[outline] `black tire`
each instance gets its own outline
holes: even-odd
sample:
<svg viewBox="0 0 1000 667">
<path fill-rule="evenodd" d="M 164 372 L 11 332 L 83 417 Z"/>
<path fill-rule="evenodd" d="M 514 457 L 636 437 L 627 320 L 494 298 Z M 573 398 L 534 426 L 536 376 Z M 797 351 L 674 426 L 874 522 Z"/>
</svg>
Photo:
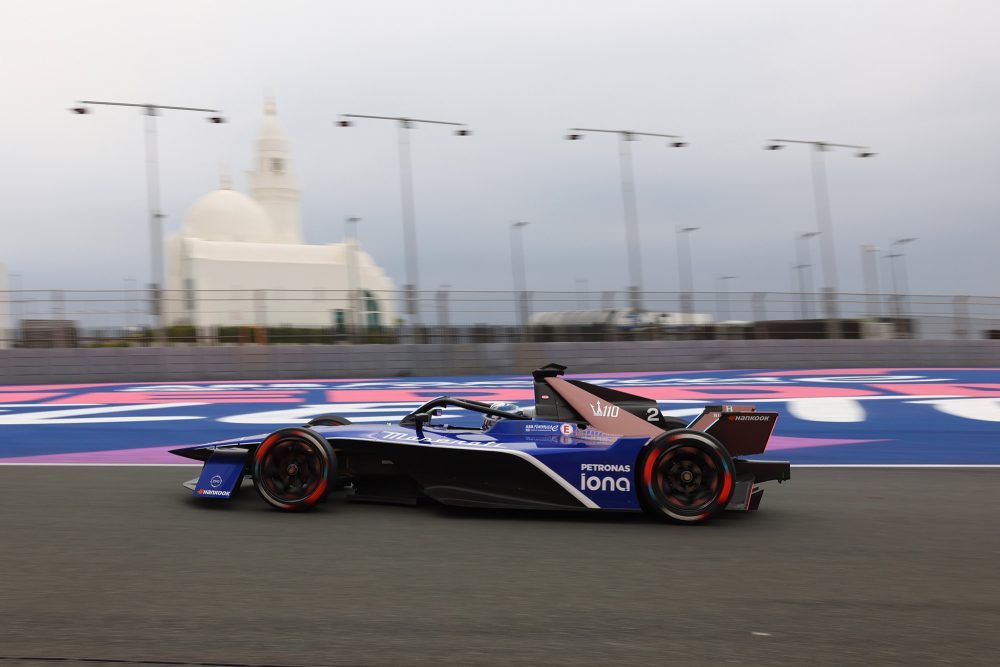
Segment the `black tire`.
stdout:
<svg viewBox="0 0 1000 667">
<path fill-rule="evenodd" d="M 677 429 L 683 429 L 688 427 L 688 421 L 678 417 L 665 415 L 661 415 L 663 422 L 662 428 L 667 431 L 671 431 Z"/>
<path fill-rule="evenodd" d="M 330 413 L 317 416 L 309 420 L 305 426 L 311 428 L 318 426 L 344 426 L 352 424 L 348 419 L 339 415 Z M 336 490 L 345 488 L 350 485 L 350 480 L 343 476 L 334 480 L 332 484 L 332 489 Z"/>
<path fill-rule="evenodd" d="M 324 500 L 333 486 L 337 469 L 336 455 L 325 439 L 307 428 L 291 427 L 276 431 L 263 440 L 254 453 L 252 465 L 252 477 L 255 488 L 263 500 L 275 508 L 287 511 L 298 511 L 310 509 Z"/>
<path fill-rule="evenodd" d="M 635 471 L 635 482 L 641 504 L 647 512 L 659 518 L 685 523 L 705 522 L 725 508 L 733 494 L 735 468 L 728 452 L 720 442 L 706 433 L 690 429 L 678 429 L 656 436 L 640 452 Z"/>
<path fill-rule="evenodd" d="M 324 414 L 310 419 L 305 426 L 309 427 L 318 426 L 342 426 L 352 424 L 349 420 L 339 415 L 333 414 Z"/>
</svg>

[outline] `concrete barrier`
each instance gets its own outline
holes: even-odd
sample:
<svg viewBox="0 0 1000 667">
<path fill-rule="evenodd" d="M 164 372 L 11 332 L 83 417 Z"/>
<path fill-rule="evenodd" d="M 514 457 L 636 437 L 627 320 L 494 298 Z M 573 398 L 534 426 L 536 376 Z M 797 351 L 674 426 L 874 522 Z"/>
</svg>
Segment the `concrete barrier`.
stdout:
<svg viewBox="0 0 1000 667">
<path fill-rule="evenodd" d="M 673 341 L 362 345 L 251 345 L 199 347 L 0 349 L 0 384 L 14 384 L 335 378 L 497 374 L 521 374 L 552 361 L 569 365 L 574 372 L 625 372 L 630 371 L 771 368 L 926 367 L 995 367 L 1000 359 L 1000 340 L 927 341 L 923 340 L 694 340 Z"/>
</svg>

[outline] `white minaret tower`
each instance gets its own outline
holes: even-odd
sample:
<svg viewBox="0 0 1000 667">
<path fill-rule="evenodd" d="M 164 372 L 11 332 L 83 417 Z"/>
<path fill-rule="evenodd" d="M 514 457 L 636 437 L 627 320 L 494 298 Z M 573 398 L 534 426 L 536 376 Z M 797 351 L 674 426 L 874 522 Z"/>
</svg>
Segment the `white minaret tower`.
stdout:
<svg viewBox="0 0 1000 667">
<path fill-rule="evenodd" d="M 290 145 L 283 128 L 276 115 L 276 106 L 273 98 L 266 98 L 264 106 L 264 116 L 255 145 L 255 171 L 248 174 L 252 196 L 267 212 L 274 228 L 275 243 L 299 244 L 303 242 L 301 229 L 300 190 L 290 168 Z"/>
</svg>

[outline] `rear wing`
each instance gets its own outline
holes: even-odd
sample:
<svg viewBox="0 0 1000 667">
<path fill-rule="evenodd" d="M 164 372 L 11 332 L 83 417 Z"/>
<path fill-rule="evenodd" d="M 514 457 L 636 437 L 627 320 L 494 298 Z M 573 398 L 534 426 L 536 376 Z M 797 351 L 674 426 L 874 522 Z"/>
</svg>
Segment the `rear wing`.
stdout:
<svg viewBox="0 0 1000 667">
<path fill-rule="evenodd" d="M 566 367 L 556 364 L 550 364 L 533 372 L 535 395 L 535 417 L 544 420 L 586 423 L 604 432 L 624 436 L 643 436 L 652 437 L 672 427 L 660 410 L 657 401 L 610 388 L 581 381 L 562 379 Z"/>
<path fill-rule="evenodd" d="M 606 387 L 577 380 L 565 380 L 562 376 L 567 368 L 558 364 L 550 364 L 533 372 L 536 406 L 536 418 L 555 421 L 568 421 L 588 424 L 601 431 L 617 435 L 654 437 L 676 427 L 667 422 L 656 401 Z M 763 453 L 779 415 L 775 412 L 757 412 L 753 405 L 709 405 L 688 427 L 710 434 L 722 443 L 733 457 Z"/>
<path fill-rule="evenodd" d="M 754 405 L 711 405 L 705 407 L 702 413 L 690 424 L 690 428 L 708 433 L 721 442 L 732 456 L 743 456 L 763 453 L 777 421 L 778 412 L 757 412 Z"/>
</svg>

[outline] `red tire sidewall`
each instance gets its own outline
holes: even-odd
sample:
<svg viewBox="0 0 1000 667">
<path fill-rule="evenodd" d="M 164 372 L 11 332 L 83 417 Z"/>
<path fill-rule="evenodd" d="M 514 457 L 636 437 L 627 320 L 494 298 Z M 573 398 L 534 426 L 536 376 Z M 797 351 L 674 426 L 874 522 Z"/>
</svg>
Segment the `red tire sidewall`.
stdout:
<svg viewBox="0 0 1000 667">
<path fill-rule="evenodd" d="M 315 433 L 303 428 L 294 427 L 279 430 L 266 437 L 253 454 L 252 478 L 259 495 L 269 504 L 280 509 L 290 511 L 305 510 L 313 507 L 324 499 L 331 489 L 331 482 L 336 474 L 336 457 L 328 443 Z M 322 459 L 323 478 L 315 490 L 306 497 L 298 501 L 290 502 L 276 498 L 269 494 L 260 482 L 260 467 L 268 452 L 278 443 L 289 438 L 295 438 L 307 442 L 315 454 Z"/>
<path fill-rule="evenodd" d="M 635 468 L 636 486 L 640 502 L 643 508 L 652 514 L 684 523 L 691 523 L 705 521 L 724 509 L 731 498 L 734 490 L 734 465 L 728 452 L 718 440 L 703 432 L 690 429 L 678 429 L 660 435 L 652 439 L 641 451 Z M 667 506 L 659 499 L 655 487 L 654 477 L 657 464 L 666 453 L 683 447 L 695 447 L 713 458 L 718 467 L 721 488 L 718 494 L 696 513 L 682 513 Z"/>
</svg>

